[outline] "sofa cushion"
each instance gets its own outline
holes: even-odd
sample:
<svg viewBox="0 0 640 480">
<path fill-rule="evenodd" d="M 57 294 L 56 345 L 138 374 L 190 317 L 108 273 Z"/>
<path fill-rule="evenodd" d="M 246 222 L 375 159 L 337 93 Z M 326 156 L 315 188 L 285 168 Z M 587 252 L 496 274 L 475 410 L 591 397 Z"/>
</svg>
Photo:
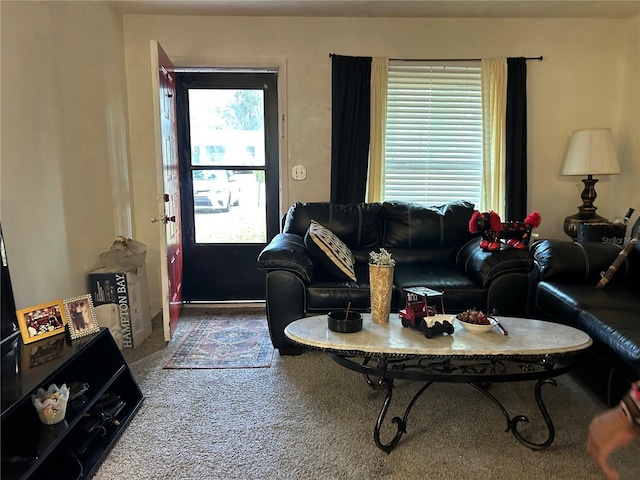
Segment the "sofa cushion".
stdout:
<svg viewBox="0 0 640 480">
<path fill-rule="evenodd" d="M 315 260 L 327 270 L 338 277 L 350 280 L 357 281 L 354 269 L 354 258 L 350 249 L 330 230 L 312 219 L 304 238 L 305 243 Z"/>
<path fill-rule="evenodd" d="M 576 326 L 588 334 L 593 339 L 595 348 L 603 347 L 611 351 L 632 369 L 635 374 L 635 378 L 640 378 L 640 328 L 638 328 L 638 317 L 636 309 L 619 309 L 593 308 L 580 313 Z"/>
<path fill-rule="evenodd" d="M 535 303 L 537 309 L 563 323 L 573 326 L 577 326 L 578 317 L 583 310 L 598 308 L 613 310 L 633 310 L 637 308 L 639 293 L 635 284 L 621 285 L 615 288 L 598 290 L 592 285 L 581 282 L 573 283 L 550 281 L 543 281 L 537 285 Z"/>
<path fill-rule="evenodd" d="M 298 234 L 304 237 L 312 218 L 329 229 L 337 236 L 351 249 L 362 249 L 380 247 L 382 240 L 381 232 L 382 228 L 382 207 L 380 203 L 344 204 L 333 204 L 326 202 L 315 202 L 305 203 L 297 202 L 288 209 L 283 228 L 283 232 Z"/>
<path fill-rule="evenodd" d="M 468 224 L 474 210 L 474 204 L 464 201 L 458 201 L 439 206 L 422 206 L 417 204 L 402 202 L 383 202 L 384 228 L 384 235 L 383 248 L 428 249 L 445 247 L 454 249 L 458 248 L 472 238 L 474 235 L 469 232 Z"/>
<path fill-rule="evenodd" d="M 427 265 L 432 266 L 436 265 L 447 266 L 452 266 L 455 260 L 456 250 L 451 248 L 417 249 L 393 248 L 386 249 L 395 261 L 397 266 L 410 265 Z M 362 252 L 354 253 L 357 261 L 360 261 Z"/>
<path fill-rule="evenodd" d="M 404 306 L 404 296 L 403 289 L 418 286 L 424 286 L 444 292 L 444 304 L 446 313 L 456 313 L 471 308 L 486 309 L 487 298 L 485 289 L 479 286 L 468 277 L 453 266 L 407 264 L 395 267 L 394 283 L 397 288 L 397 296 L 393 302 L 397 305 Z"/>
<path fill-rule="evenodd" d="M 541 280 L 576 282 L 586 282 L 595 287 L 601 277 L 601 273 L 606 271 L 620 252 L 620 246 L 593 242 L 581 244 L 575 242 L 551 240 L 544 240 L 533 243 L 530 249 L 539 267 Z M 615 274 L 611 283 L 620 283 L 629 277 L 630 265 L 626 261 Z"/>
<path fill-rule="evenodd" d="M 370 293 L 367 276 L 358 271 L 358 276 L 360 276 L 366 281 L 357 283 L 338 279 L 325 273 L 318 274 L 311 285 L 306 288 L 306 296 L 305 303 L 307 312 L 326 312 L 338 309 L 345 309 L 350 303 L 350 308 L 356 311 L 368 311 L 370 307 Z"/>
<path fill-rule="evenodd" d="M 315 276 L 313 283 L 306 288 L 305 308 L 307 312 L 326 312 L 337 309 L 345 309 L 347 305 L 351 304 L 350 308 L 356 311 L 368 312 L 370 308 L 370 293 L 368 275 L 368 264 L 355 264 L 355 271 L 359 282 L 354 282 L 350 280 L 340 279 L 324 270 L 319 270 Z"/>
<path fill-rule="evenodd" d="M 455 264 L 457 250 L 453 248 L 444 248 L 424 249 L 387 248 L 387 250 L 395 261 L 398 267 L 406 264 L 415 265 L 423 265 L 433 266 L 437 265 L 444 266 L 450 266 Z M 370 248 L 361 250 L 356 249 L 352 249 L 356 264 L 364 263 L 369 264 L 369 255 L 373 250 L 378 251 L 379 249 Z"/>
</svg>

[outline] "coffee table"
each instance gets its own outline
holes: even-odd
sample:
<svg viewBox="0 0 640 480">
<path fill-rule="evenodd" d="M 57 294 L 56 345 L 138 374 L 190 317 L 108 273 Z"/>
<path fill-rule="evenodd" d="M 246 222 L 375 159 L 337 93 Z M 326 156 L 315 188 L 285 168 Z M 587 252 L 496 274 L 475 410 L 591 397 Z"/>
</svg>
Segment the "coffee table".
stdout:
<svg viewBox="0 0 640 480">
<path fill-rule="evenodd" d="M 584 332 L 568 326 L 539 320 L 510 317 L 496 317 L 509 333 L 506 337 L 496 329 L 486 333 L 478 334 L 469 332 L 456 320 L 454 334 L 428 339 L 419 331 L 401 326 L 400 319 L 391 314 L 390 324 L 382 325 L 371 322 L 371 314 L 363 314 L 363 329 L 354 333 L 337 333 L 328 329 L 326 315 L 308 317 L 294 321 L 285 328 L 285 335 L 295 344 L 327 352 L 332 359 L 344 367 L 363 374 L 368 384 L 375 388 L 386 388 L 386 396 L 374 429 L 374 441 L 379 448 L 388 453 L 393 450 L 406 430 L 408 416 L 417 399 L 435 382 L 466 383 L 477 389 L 492 401 L 502 411 L 507 423 L 506 432 L 511 431 L 518 441 L 534 450 L 546 449 L 554 442 L 555 429 L 542 397 L 542 386 L 549 384 L 557 386 L 553 377 L 569 372 L 578 354 L 586 350 L 593 342 Z M 488 391 L 491 383 L 537 380 L 534 389 L 535 398 L 548 430 L 547 440 L 535 443 L 523 437 L 517 428 L 521 422 L 530 423 L 525 415 L 511 416 L 497 398 Z M 394 379 L 412 380 L 424 383 L 411 400 L 402 418 L 394 417 L 391 422 L 396 424 L 396 434 L 387 444 L 381 441 L 380 432 L 393 396 Z"/>
</svg>

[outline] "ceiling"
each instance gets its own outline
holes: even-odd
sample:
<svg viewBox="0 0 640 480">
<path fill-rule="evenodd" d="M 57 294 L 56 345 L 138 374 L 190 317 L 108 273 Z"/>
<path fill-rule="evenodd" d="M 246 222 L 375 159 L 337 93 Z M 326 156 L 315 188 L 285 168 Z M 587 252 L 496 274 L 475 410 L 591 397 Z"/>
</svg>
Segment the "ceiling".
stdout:
<svg viewBox="0 0 640 480">
<path fill-rule="evenodd" d="M 574 0 L 570 1 L 556 0 L 373 0 L 366 1 L 362 0 L 114 0 L 109 2 L 119 12 L 127 14 L 244 16 L 296 16 L 319 17 L 363 17 L 482 18 L 629 18 L 640 15 L 640 0 Z"/>
</svg>

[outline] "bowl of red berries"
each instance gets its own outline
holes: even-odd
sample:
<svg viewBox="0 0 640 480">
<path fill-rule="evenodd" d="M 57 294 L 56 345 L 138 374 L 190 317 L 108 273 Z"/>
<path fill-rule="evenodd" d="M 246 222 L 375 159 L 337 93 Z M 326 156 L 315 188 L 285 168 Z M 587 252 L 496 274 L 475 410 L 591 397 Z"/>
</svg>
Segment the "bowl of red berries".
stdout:
<svg viewBox="0 0 640 480">
<path fill-rule="evenodd" d="M 461 325 L 467 330 L 473 333 L 484 333 L 490 331 L 497 325 L 497 321 L 492 317 L 479 310 L 473 309 L 469 309 L 456 315 L 456 318 Z"/>
</svg>

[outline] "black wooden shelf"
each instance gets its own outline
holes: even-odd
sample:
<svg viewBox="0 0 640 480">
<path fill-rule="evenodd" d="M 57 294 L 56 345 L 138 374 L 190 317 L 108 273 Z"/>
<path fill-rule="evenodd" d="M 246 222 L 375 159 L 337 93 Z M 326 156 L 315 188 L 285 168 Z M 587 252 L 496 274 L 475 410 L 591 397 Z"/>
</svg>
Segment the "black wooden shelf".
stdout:
<svg viewBox="0 0 640 480">
<path fill-rule="evenodd" d="M 9 345 L 2 345 L 2 391 L 1 442 L 0 447 L 2 458 L 0 475 L 3 480 L 13 480 L 46 478 L 77 479 L 90 478 L 123 432 L 140 407 L 144 398 L 125 360 L 108 330 L 104 329 L 88 338 L 71 342 L 62 335 L 26 345 L 16 336 Z M 68 405 L 65 418 L 60 424 L 48 426 L 41 423 L 30 398 L 40 388 L 46 389 L 53 383 L 70 385 L 75 382 L 87 383 L 89 387 L 83 395 Z M 116 394 L 126 405 L 117 415 L 118 424 L 106 426 L 102 436 L 93 437 L 86 451 L 81 452 L 80 446 L 87 442 L 86 425 L 91 418 L 95 418 L 95 404 L 107 394 Z"/>
</svg>

